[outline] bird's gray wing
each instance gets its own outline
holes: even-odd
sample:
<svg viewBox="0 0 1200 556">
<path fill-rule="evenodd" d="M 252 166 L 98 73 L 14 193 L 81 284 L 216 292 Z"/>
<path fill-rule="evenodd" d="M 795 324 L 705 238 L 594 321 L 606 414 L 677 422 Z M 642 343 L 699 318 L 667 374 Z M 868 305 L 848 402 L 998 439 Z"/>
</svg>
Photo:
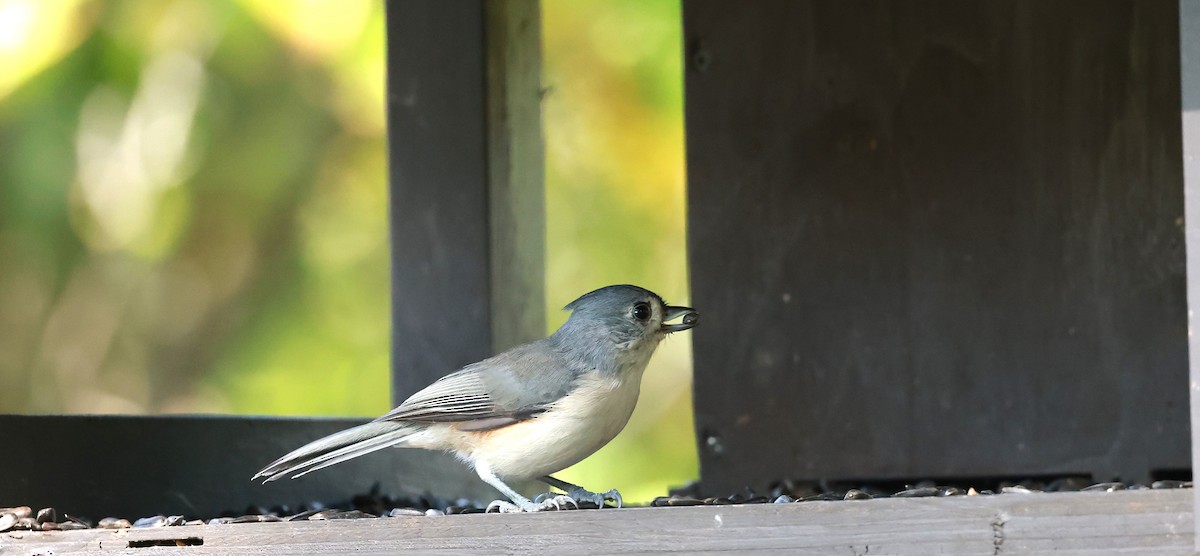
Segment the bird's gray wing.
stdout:
<svg viewBox="0 0 1200 556">
<path fill-rule="evenodd" d="M 544 411 L 569 391 L 578 375 L 556 352 L 541 348 L 536 343 L 519 347 L 489 359 L 470 365 L 435 382 L 415 394 L 376 421 L 458 422 L 460 430 L 488 430 L 505 426 L 531 418 Z"/>
</svg>

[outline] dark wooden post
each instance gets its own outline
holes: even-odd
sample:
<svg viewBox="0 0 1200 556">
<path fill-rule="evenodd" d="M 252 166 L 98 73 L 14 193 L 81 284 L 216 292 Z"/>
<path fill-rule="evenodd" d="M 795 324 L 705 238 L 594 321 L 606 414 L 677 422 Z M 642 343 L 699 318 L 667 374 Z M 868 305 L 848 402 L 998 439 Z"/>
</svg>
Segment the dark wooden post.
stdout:
<svg viewBox="0 0 1200 556">
<path fill-rule="evenodd" d="M 540 19 L 536 0 L 480 1 L 392 0 L 387 3 L 388 55 L 388 103 L 393 324 L 393 394 L 398 402 L 435 379 L 494 352 L 544 334 L 544 213 L 540 119 Z"/>
</svg>

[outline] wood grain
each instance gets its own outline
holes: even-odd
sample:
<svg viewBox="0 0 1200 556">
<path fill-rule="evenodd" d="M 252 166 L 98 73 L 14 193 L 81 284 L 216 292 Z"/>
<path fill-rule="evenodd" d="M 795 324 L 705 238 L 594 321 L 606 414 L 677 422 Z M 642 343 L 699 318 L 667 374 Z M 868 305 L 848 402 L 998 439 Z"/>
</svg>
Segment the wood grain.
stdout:
<svg viewBox="0 0 1200 556">
<path fill-rule="evenodd" d="M 383 554 L 406 550 L 446 553 L 541 553 L 582 554 L 666 552 L 703 553 L 716 551 L 863 554 L 1011 554 L 1050 551 L 1065 554 L 1190 554 L 1193 541 L 1191 491 L 1184 490 L 1103 493 L 1067 493 L 778 504 L 553 512 L 538 514 L 501 514 L 202 526 L 118 531 L 12 532 L 0 535 L 0 554 L 23 554 L 72 552 L 150 554 L 224 554 L 250 552 L 261 554 Z M 202 538 L 202 546 L 127 549 L 128 542 L 187 537 Z"/>
</svg>

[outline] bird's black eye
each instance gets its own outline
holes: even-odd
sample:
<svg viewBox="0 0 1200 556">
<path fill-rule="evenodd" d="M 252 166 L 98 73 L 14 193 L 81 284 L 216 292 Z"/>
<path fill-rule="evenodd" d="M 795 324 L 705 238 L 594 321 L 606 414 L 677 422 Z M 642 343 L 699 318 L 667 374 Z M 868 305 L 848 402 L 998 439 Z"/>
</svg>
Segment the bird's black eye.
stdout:
<svg viewBox="0 0 1200 556">
<path fill-rule="evenodd" d="M 634 318 L 640 321 L 646 321 L 651 316 L 651 308 L 646 302 L 638 302 L 633 309 L 633 313 Z"/>
</svg>

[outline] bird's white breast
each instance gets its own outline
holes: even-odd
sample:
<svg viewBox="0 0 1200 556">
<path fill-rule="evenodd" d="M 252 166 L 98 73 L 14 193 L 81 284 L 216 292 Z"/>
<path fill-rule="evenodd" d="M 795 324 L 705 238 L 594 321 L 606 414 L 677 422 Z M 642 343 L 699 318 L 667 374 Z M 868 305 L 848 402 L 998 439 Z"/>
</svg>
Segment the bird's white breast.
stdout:
<svg viewBox="0 0 1200 556">
<path fill-rule="evenodd" d="M 484 459 L 495 474 L 503 478 L 522 479 L 535 478 L 554 473 L 579 462 L 612 440 L 628 422 L 638 399 L 641 373 L 636 371 L 619 378 L 593 373 L 582 377 L 575 389 L 545 412 L 530 420 L 477 435 L 470 443 L 469 452 L 459 454 L 469 461 Z"/>
</svg>

